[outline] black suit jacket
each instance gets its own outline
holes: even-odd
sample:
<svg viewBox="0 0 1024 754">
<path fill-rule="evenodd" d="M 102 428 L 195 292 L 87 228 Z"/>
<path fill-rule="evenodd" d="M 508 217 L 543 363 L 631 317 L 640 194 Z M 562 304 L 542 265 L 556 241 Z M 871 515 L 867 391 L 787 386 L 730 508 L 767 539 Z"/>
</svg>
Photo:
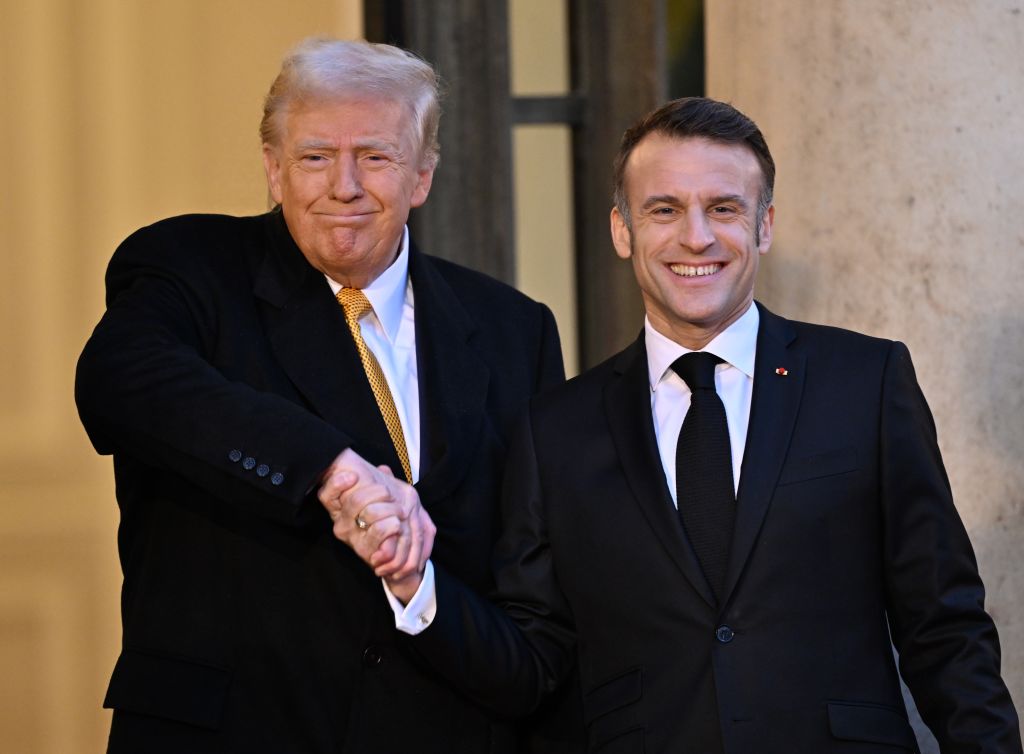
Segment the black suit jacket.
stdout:
<svg viewBox="0 0 1024 754">
<path fill-rule="evenodd" d="M 672 504 L 656 447 L 643 338 L 604 364 L 535 400 L 513 447 L 505 496 L 505 521 L 497 555 L 497 594 L 508 616 L 491 608 L 451 574 L 438 568 L 439 615 L 431 627 L 410 641 L 439 668 L 490 707 L 526 711 L 551 688 L 577 655 L 591 752 L 727 752 L 731 754 L 889 754 L 917 749 L 904 709 L 889 634 L 900 654 L 900 669 L 946 754 L 1021 752 L 1017 717 L 1000 676 L 997 634 L 983 607 L 983 591 L 972 550 L 951 498 L 930 415 L 904 345 L 836 329 L 785 321 L 762 308 L 750 420 L 738 495 L 738 513 L 723 605 L 717 606 Z"/>
<path fill-rule="evenodd" d="M 332 535 L 330 520 L 314 497 L 320 475 L 341 450 L 350 446 L 372 462 L 400 467 L 341 313 L 324 277 L 305 261 L 277 212 L 258 217 L 190 216 L 168 220 L 136 232 L 116 251 L 107 273 L 108 307 L 79 361 L 76 396 L 83 422 L 98 451 L 113 454 L 121 519 L 118 543 L 123 571 L 123 645 L 104 704 L 115 709 L 110 744 L 112 752 L 480 752 L 513 750 L 512 730 L 413 663 L 394 637 L 394 621 L 378 578 Z M 499 525 L 496 509 L 508 427 L 531 394 L 564 379 L 556 329 L 550 311 L 501 283 L 412 249 L 408 266 L 415 296 L 417 352 L 423 434 L 419 495 L 438 528 L 434 560 L 479 589 L 489 588 L 491 547 Z"/>
</svg>

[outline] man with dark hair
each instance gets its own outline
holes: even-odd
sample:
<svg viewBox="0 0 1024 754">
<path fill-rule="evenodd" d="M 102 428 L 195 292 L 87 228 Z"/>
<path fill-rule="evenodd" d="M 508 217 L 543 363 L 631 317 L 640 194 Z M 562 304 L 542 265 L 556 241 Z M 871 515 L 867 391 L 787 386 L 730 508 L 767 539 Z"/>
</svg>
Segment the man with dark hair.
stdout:
<svg viewBox="0 0 1024 754">
<path fill-rule="evenodd" d="M 491 708 L 523 713 L 532 709 L 578 659 L 590 751 L 752 754 L 887 754 L 918 749 L 903 703 L 898 676 L 903 676 L 945 754 L 1021 754 L 1018 718 L 1000 674 L 999 646 L 970 543 L 953 503 L 931 420 L 905 345 L 841 330 L 785 320 L 752 301 L 755 273 L 772 240 L 774 163 L 754 122 L 724 102 L 684 98 L 667 104 L 626 132 L 618 160 L 611 230 L 617 254 L 632 263 L 648 314 L 641 336 L 621 354 L 531 402 L 507 460 L 503 533 L 496 552 L 496 609 L 445 569 L 395 585 L 397 598 L 410 604 L 436 593 L 436 615 L 411 641 L 435 668 Z M 357 515 L 370 496 L 330 479 L 328 495 L 341 495 L 344 515 Z M 376 518 L 387 515 L 386 503 L 365 508 Z"/>
<path fill-rule="evenodd" d="M 83 423 L 98 451 L 113 454 L 121 521 L 118 539 L 123 573 L 123 645 L 104 703 L 114 712 L 108 751 L 129 754 L 356 754 L 517 752 L 516 730 L 419 666 L 394 639 L 394 619 L 381 582 L 331 534 L 335 524 L 315 496 L 324 476 L 342 468 L 372 477 L 377 472 L 355 454 L 391 467 L 414 485 L 438 530 L 415 504 L 402 511 L 406 534 L 388 543 L 402 563 L 395 574 L 417 569 L 432 543 L 436 563 L 481 591 L 492 585 L 488 559 L 497 525 L 497 502 L 509 426 L 531 394 L 564 378 L 558 338 L 551 312 L 505 285 L 417 250 L 405 229 L 409 211 L 426 201 L 437 160 L 438 99 L 436 74 L 427 63 L 393 46 L 310 38 L 289 54 L 266 99 L 261 131 L 264 163 L 275 210 L 257 217 L 192 215 L 161 221 L 130 236 L 115 253 L 107 272 L 107 309 L 80 358 L 75 392 Z M 406 712 L 401 726 L 392 720 L 396 708 Z"/>
</svg>

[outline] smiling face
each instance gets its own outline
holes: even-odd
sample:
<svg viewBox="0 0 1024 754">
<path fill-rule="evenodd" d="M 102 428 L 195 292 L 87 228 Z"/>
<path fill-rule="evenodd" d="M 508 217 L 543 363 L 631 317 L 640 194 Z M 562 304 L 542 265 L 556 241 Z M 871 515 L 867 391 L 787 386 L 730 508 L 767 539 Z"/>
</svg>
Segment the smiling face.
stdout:
<svg viewBox="0 0 1024 754">
<path fill-rule="evenodd" d="M 408 108 L 399 102 L 360 99 L 316 103 L 290 108 L 284 120 L 283 133 L 279 144 L 263 144 L 264 163 L 271 195 L 281 206 L 289 231 L 310 264 L 344 286 L 365 288 L 394 261 L 410 208 L 422 205 L 429 193 L 434 166 L 423 158 L 417 132 Z"/>
<path fill-rule="evenodd" d="M 642 139 L 630 154 L 625 170 L 625 190 L 632 221 L 632 230 L 616 208 L 611 211 L 611 230 L 617 254 L 624 259 L 631 258 L 650 323 L 657 331 L 694 351 L 704 346 L 743 314 L 751 304 L 759 256 L 768 252 L 772 238 L 773 206 L 764 211 L 758 228 L 757 205 L 763 182 L 761 170 L 753 153 L 746 146 L 720 143 L 701 138 L 675 138 L 655 131 Z"/>
</svg>

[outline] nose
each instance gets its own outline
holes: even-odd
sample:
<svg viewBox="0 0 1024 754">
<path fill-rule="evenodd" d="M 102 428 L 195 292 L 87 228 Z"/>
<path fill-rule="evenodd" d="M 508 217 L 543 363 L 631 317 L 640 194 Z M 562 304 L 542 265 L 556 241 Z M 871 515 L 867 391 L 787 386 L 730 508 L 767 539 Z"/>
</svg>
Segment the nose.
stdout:
<svg viewBox="0 0 1024 754">
<path fill-rule="evenodd" d="M 330 197 L 335 200 L 343 202 L 351 202 L 363 196 L 363 189 L 360 182 L 356 159 L 346 157 L 336 161 L 331 177 L 330 190 Z"/>
<path fill-rule="evenodd" d="M 715 237 L 709 222 L 702 208 L 697 207 L 688 212 L 680 230 L 679 242 L 689 250 L 698 254 L 704 252 L 714 244 Z"/>
</svg>

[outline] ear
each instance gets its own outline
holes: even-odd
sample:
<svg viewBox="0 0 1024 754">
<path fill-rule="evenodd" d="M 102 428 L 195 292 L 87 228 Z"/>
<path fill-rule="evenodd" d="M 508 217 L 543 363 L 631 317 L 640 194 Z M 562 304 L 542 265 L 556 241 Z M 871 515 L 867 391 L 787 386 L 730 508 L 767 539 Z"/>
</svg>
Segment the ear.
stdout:
<svg viewBox="0 0 1024 754">
<path fill-rule="evenodd" d="M 412 193 L 410 201 L 410 206 L 414 208 L 422 205 L 428 197 L 436 164 L 429 164 L 417 170 L 417 181 Z"/>
<path fill-rule="evenodd" d="M 631 233 L 623 217 L 617 207 L 613 207 L 610 214 L 610 227 L 613 244 L 617 255 L 622 259 L 629 259 L 632 255 L 632 244 Z"/>
<path fill-rule="evenodd" d="M 761 222 L 758 250 L 761 255 L 768 253 L 772 241 L 772 237 L 774 217 L 774 205 L 770 205 L 764 215 Z"/>
<path fill-rule="evenodd" d="M 282 168 L 280 156 L 278 150 L 268 143 L 263 143 L 263 159 L 268 188 L 275 204 L 281 204 L 283 195 L 281 187 L 281 178 Z"/>
</svg>

